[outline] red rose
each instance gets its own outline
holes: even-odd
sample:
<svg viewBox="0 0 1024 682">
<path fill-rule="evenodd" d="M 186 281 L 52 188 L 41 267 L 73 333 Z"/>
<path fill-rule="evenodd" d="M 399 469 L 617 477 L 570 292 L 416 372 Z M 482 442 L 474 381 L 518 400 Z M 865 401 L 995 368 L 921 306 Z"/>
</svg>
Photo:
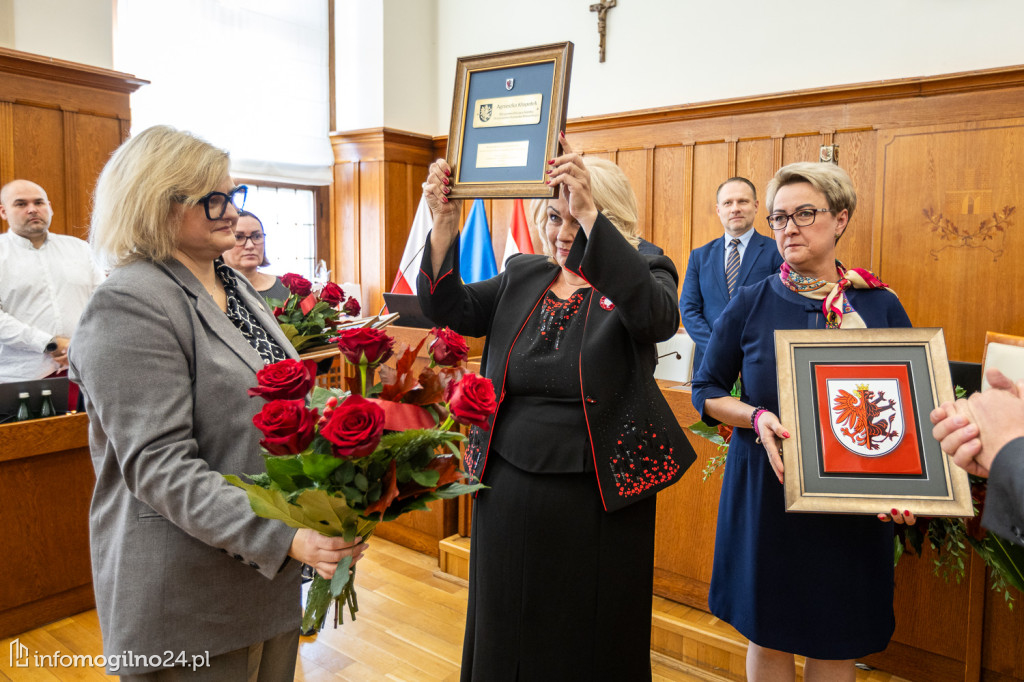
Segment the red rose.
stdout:
<svg viewBox="0 0 1024 682">
<path fill-rule="evenodd" d="M 375 366 L 389 359 L 393 353 L 394 339 L 389 336 L 381 330 L 364 328 L 342 330 L 336 340 L 342 353 L 348 361 L 355 365 L 365 363 L 371 366 Z"/>
<path fill-rule="evenodd" d="M 294 273 L 287 273 L 281 278 L 284 285 L 289 289 L 291 293 L 301 297 L 307 296 L 311 292 L 312 286 L 311 282 L 299 275 Z"/>
<path fill-rule="evenodd" d="M 468 356 L 469 348 L 463 337 L 446 327 L 442 329 L 434 328 L 430 332 L 436 337 L 429 347 L 429 353 L 436 365 L 453 367 L 466 360 Z"/>
<path fill-rule="evenodd" d="M 316 433 L 315 429 L 318 417 L 317 410 L 307 410 L 303 400 L 274 400 L 265 404 L 261 412 L 254 416 L 253 423 L 263 434 L 265 438 L 259 442 L 267 451 L 274 455 L 287 455 L 298 454 L 305 450 L 312 441 Z"/>
<path fill-rule="evenodd" d="M 355 317 L 359 316 L 361 309 L 360 305 L 356 298 L 350 296 L 345 303 L 342 310 L 343 313 L 348 316 Z"/>
<path fill-rule="evenodd" d="M 349 458 L 363 457 L 373 452 L 380 440 L 383 432 L 385 418 L 384 411 L 377 405 L 357 395 L 350 395 L 347 399 L 332 410 L 326 422 L 321 426 L 320 435 L 330 442 L 335 456 Z"/>
<path fill-rule="evenodd" d="M 319 294 L 320 300 L 325 302 L 332 306 L 339 304 L 346 297 L 340 286 L 332 282 L 329 282 L 324 285 Z"/>
<path fill-rule="evenodd" d="M 279 307 L 274 307 L 273 311 L 273 315 L 275 318 L 286 313 L 286 312 L 285 308 L 278 306 Z"/>
<path fill-rule="evenodd" d="M 494 414 L 496 407 L 494 388 L 490 380 L 468 372 L 460 381 L 449 384 L 446 393 L 446 398 L 453 417 L 456 422 L 468 425 L 474 425 L 486 430 L 490 429 L 489 418 Z"/>
<path fill-rule="evenodd" d="M 304 399 L 316 382 L 316 361 L 310 360 L 303 361 L 292 359 L 287 359 L 266 366 L 257 373 L 258 387 L 248 389 L 248 396 L 259 396 L 267 400 L 295 400 Z"/>
</svg>

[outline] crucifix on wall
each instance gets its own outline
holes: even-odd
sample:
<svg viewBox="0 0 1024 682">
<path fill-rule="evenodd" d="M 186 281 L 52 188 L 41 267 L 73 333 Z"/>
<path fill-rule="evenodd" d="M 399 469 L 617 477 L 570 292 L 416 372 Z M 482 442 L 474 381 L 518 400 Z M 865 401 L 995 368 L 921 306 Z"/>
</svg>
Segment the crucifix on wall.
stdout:
<svg viewBox="0 0 1024 682">
<path fill-rule="evenodd" d="M 617 0 L 601 0 L 601 2 L 590 5 L 589 10 L 598 13 L 599 51 L 599 62 L 605 62 L 605 45 L 606 29 L 607 13 L 609 9 L 614 8 L 617 4 Z"/>
</svg>

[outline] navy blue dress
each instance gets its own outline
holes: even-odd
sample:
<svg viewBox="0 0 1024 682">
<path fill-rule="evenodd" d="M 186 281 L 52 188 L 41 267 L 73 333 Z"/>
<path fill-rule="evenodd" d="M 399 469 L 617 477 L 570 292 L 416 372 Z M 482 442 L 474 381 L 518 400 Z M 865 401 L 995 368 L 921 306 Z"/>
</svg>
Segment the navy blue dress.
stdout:
<svg viewBox="0 0 1024 682">
<path fill-rule="evenodd" d="M 712 613 L 736 627 L 746 638 L 763 647 L 821 659 L 853 659 L 886 649 L 895 626 L 893 610 L 893 527 L 872 516 L 827 514 L 785 513 L 784 487 L 777 480 L 763 445 L 756 444 L 753 429 L 736 428 L 730 444 L 720 501 L 709 602 Z M 703 409 L 706 400 L 726 396 L 742 371 L 742 401 L 778 413 L 774 329 L 824 329 L 825 323 L 820 301 L 811 300 L 787 289 L 776 275 L 754 285 L 742 288 L 715 323 L 706 354 L 693 383 L 693 404 L 707 424 L 718 424 Z M 883 289 L 847 290 L 847 301 L 869 327 L 911 327 L 910 320 L 895 295 Z"/>
</svg>

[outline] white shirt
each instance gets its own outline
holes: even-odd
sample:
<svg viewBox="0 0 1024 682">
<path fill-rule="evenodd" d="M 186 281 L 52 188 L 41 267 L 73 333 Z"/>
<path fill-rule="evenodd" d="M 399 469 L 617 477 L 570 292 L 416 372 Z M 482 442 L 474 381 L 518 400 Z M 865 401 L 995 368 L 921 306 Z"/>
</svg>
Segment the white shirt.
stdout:
<svg viewBox="0 0 1024 682">
<path fill-rule="evenodd" d="M 0 235 L 0 382 L 40 379 L 58 370 L 58 363 L 44 351 L 47 344 L 55 335 L 71 338 L 87 300 L 104 277 L 92 259 L 87 242 L 74 237 L 50 233 L 41 247 L 36 250 L 29 240 L 9 231 Z"/>
<path fill-rule="evenodd" d="M 737 239 L 741 240 L 737 246 L 740 262 L 742 265 L 742 259 L 746 248 L 755 233 L 753 226 Z M 724 236 L 725 242 L 725 257 L 724 264 L 726 271 L 728 268 L 728 259 L 731 248 L 731 242 L 734 237 L 726 232 Z"/>
</svg>

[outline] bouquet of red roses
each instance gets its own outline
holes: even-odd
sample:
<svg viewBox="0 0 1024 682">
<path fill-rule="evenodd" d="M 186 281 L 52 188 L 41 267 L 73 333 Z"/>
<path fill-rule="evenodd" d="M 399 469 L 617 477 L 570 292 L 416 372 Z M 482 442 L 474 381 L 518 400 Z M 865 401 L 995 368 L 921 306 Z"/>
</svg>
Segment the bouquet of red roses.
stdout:
<svg viewBox="0 0 1024 682">
<path fill-rule="evenodd" d="M 315 387 L 315 361 L 287 360 L 269 365 L 257 374 L 258 386 L 248 391 L 268 401 L 252 421 L 261 432 L 266 472 L 249 477 L 249 484 L 234 476 L 225 476 L 229 482 L 245 490 L 256 515 L 280 520 L 294 528 L 308 528 L 329 536 L 369 538 L 378 522 L 392 520 L 407 512 L 426 509 L 429 501 L 456 497 L 484 487 L 477 482 L 464 482 L 458 444 L 465 436 L 449 430 L 456 423 L 487 427 L 496 407 L 492 382 L 461 368 L 469 350 L 463 338 L 449 329 L 433 329 L 429 366 L 416 374 L 413 364 L 427 337 L 399 354 L 393 367 L 382 364 L 394 355 L 394 339 L 378 329 L 344 329 L 337 341 L 345 360 L 359 368 L 359 376 L 349 379 L 348 390 Z M 331 602 L 337 603 L 336 622 L 342 602 L 347 603 L 352 619 L 358 609 L 350 557 L 341 561 L 332 581 L 314 574 L 302 623 L 304 633 L 321 629 Z M 374 374 L 380 374 L 380 383 L 373 382 Z"/>
<path fill-rule="evenodd" d="M 289 340 L 297 351 L 326 343 L 333 330 L 334 325 L 342 314 L 356 318 L 360 313 L 359 302 L 353 297 L 347 297 L 341 287 L 333 282 L 327 282 L 314 292 L 312 282 L 295 273 L 288 273 L 281 278 L 283 283 L 291 292 L 284 301 L 270 300 L 274 307 L 273 314 L 277 319 Z"/>
</svg>

